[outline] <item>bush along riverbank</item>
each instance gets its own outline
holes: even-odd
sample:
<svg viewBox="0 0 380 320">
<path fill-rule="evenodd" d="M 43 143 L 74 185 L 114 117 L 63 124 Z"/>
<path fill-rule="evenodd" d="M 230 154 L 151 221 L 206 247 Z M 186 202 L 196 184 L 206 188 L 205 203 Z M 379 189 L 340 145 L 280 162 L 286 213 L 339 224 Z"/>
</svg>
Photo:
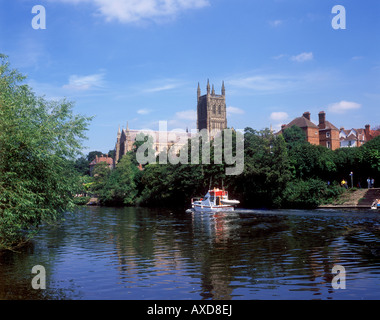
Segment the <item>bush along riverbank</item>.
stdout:
<svg viewBox="0 0 380 320">
<path fill-rule="evenodd" d="M 90 119 L 72 114 L 73 103 L 65 100 L 59 101 L 46 100 L 36 96 L 28 86 L 22 83 L 25 78 L 15 70 L 11 69 L 6 56 L 0 55 L 0 249 L 14 249 L 28 241 L 35 233 L 41 224 L 56 221 L 62 213 L 73 208 L 73 196 L 78 190 L 79 175 L 73 167 L 74 160 L 82 148 L 81 141 Z"/>
<path fill-rule="evenodd" d="M 284 135 L 275 135 L 268 129 L 258 131 L 247 127 L 244 132 L 244 170 L 240 175 L 232 176 L 225 175 L 227 164 L 213 165 L 214 146 L 211 142 L 211 165 L 171 164 L 153 164 L 145 165 L 142 171 L 138 169 L 135 151 L 131 151 L 121 159 L 114 170 L 109 170 L 105 163 L 96 165 L 91 190 L 99 196 L 99 204 L 109 206 L 121 205 L 162 206 L 188 206 L 191 198 L 197 196 L 203 196 L 209 187 L 225 187 L 233 198 L 239 199 L 243 208 L 313 208 L 335 202 L 347 190 L 341 183 L 342 179 L 351 182 L 350 172 L 354 172 L 352 183 L 363 187 L 368 176 L 374 177 L 375 181 L 380 177 L 380 136 L 361 147 L 353 148 L 344 148 L 333 151 L 322 146 L 313 145 L 307 142 L 304 132 L 296 126 L 285 130 Z"/>
</svg>

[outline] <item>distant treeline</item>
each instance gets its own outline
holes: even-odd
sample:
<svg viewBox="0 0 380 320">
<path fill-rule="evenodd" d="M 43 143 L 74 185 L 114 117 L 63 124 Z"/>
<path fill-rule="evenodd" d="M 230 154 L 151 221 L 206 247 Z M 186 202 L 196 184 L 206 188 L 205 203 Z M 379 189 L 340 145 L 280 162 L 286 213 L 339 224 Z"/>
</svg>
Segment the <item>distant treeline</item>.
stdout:
<svg viewBox="0 0 380 320">
<path fill-rule="evenodd" d="M 367 187 L 366 182 L 367 178 L 380 179 L 380 136 L 360 147 L 338 149 L 334 151 L 322 146 L 313 145 L 307 142 L 304 132 L 297 126 L 285 130 L 282 135 L 275 135 L 268 129 L 258 131 L 247 127 L 244 132 L 244 171 L 239 175 L 226 175 L 226 164 L 214 164 L 214 146 L 211 142 L 211 164 L 146 164 L 141 172 L 138 168 L 136 153 L 138 146 L 123 157 L 112 171 L 103 163 L 96 165 L 91 191 L 97 194 L 102 205 L 111 206 L 130 205 L 153 206 L 189 206 L 191 197 L 204 195 L 209 187 L 225 187 L 232 197 L 241 200 L 241 208 L 314 208 L 321 204 L 331 202 L 344 190 L 340 184 L 343 178 L 351 186 L 351 172 L 353 172 L 353 187 Z"/>
</svg>

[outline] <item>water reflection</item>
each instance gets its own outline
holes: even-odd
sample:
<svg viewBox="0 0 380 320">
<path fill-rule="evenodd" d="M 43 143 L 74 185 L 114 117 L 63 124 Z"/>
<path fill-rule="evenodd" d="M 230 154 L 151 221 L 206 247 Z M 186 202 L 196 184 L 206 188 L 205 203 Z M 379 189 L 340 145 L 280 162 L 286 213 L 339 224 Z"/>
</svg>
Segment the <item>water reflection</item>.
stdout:
<svg viewBox="0 0 380 320">
<path fill-rule="evenodd" d="M 0 256 L 0 298 L 11 299 L 360 299 L 377 299 L 379 290 L 380 223 L 378 215 L 372 212 L 302 211 L 264 211 L 244 210 L 226 213 L 187 213 L 178 211 L 138 208 L 106 208 L 86 207 L 73 214 L 67 214 L 65 221 L 55 226 L 45 226 L 32 245 L 18 253 L 7 253 Z M 32 267 L 38 264 L 45 266 L 47 273 L 47 289 L 42 291 L 31 289 Z M 346 290 L 334 290 L 331 285 L 333 276 L 332 267 L 336 264 L 343 265 L 348 273 Z"/>
</svg>

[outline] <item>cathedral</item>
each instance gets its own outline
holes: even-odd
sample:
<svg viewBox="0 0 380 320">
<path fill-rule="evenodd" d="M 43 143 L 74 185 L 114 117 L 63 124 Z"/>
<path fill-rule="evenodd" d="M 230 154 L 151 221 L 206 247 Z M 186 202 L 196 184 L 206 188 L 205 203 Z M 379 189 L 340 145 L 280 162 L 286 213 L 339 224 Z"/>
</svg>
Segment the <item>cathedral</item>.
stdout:
<svg viewBox="0 0 380 320">
<path fill-rule="evenodd" d="M 207 129 L 210 137 L 212 137 L 219 131 L 227 128 L 227 124 L 225 94 L 225 89 L 224 82 L 222 82 L 221 95 L 215 94 L 214 85 L 210 89 L 210 83 L 207 81 L 206 95 L 201 95 L 201 90 L 198 82 L 197 97 L 197 130 Z M 194 134 L 187 131 L 185 132 L 174 132 L 175 139 L 173 137 L 173 132 L 164 132 L 154 131 L 149 134 L 155 134 L 155 145 L 152 147 L 156 150 L 156 155 L 163 151 L 168 149 L 175 145 L 175 149 L 174 152 L 178 152 L 180 148 L 184 145 L 184 141 L 191 138 Z M 117 140 L 115 147 L 115 154 L 114 165 L 116 165 L 123 155 L 132 150 L 137 134 L 141 132 L 140 130 L 130 130 L 127 122 L 126 129 L 118 129 Z M 167 139 L 161 139 L 163 142 L 159 138 L 166 134 Z"/>
<path fill-rule="evenodd" d="M 225 95 L 225 90 L 224 81 L 222 84 L 221 95 L 215 94 L 214 85 L 212 85 L 212 89 L 210 93 L 210 85 L 208 80 L 207 87 L 207 93 L 208 94 L 201 96 L 201 90 L 198 82 L 197 99 L 197 129 L 199 130 L 206 129 L 212 135 L 213 132 L 222 130 L 227 128 L 226 108 Z"/>
</svg>

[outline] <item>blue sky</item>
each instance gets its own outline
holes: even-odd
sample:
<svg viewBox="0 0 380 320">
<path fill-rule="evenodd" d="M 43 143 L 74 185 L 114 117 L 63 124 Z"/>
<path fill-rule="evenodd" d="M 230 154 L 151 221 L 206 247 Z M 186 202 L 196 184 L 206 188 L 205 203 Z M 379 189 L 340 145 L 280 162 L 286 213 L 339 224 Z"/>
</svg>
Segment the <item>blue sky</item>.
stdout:
<svg viewBox="0 0 380 320">
<path fill-rule="evenodd" d="M 168 129 L 196 127 L 196 90 L 198 81 L 204 94 L 208 78 L 215 87 L 216 93 L 220 92 L 222 81 L 225 80 L 229 127 L 242 129 L 248 126 L 258 130 L 271 126 L 275 129 L 310 110 L 312 120 L 318 121 L 318 112 L 325 110 L 327 119 L 338 127 L 361 128 L 368 124 L 380 126 L 380 1 L 363 0 L 147 0 L 0 0 L 0 52 L 8 55 L 12 66 L 28 76 L 27 81 L 38 95 L 44 95 L 49 99 L 67 98 L 75 102 L 74 112 L 95 117 L 90 126 L 85 152 L 96 150 L 107 152 L 115 146 L 118 125 L 125 128 L 127 120 L 131 129 L 158 129 L 158 121 L 168 121 Z M 46 10 L 46 29 L 33 30 L 31 22 L 36 15 L 31 12 L 34 5 L 43 5 Z M 336 15 L 331 12 L 334 5 L 343 5 L 346 11 L 346 29 L 333 30 L 331 22 Z"/>
</svg>

